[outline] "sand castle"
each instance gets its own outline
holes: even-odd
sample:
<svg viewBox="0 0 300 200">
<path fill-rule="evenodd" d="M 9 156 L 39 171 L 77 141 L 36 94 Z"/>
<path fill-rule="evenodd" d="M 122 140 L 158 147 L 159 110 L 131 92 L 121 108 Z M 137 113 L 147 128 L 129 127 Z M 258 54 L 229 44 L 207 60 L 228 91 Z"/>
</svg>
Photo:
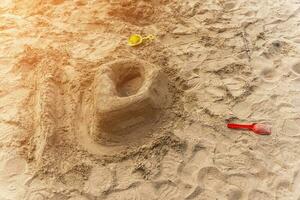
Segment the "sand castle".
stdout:
<svg viewBox="0 0 300 200">
<path fill-rule="evenodd" d="M 93 85 L 94 94 L 93 101 L 94 99 L 93 118 L 94 121 L 92 130 L 90 134 L 93 138 L 100 141 L 104 139 L 107 140 L 118 137 L 124 138 L 123 137 L 141 127 L 146 127 L 159 119 L 160 114 L 168 104 L 169 100 L 167 76 L 158 67 L 140 60 L 134 59 L 121 59 L 102 65 L 96 73 Z"/>
</svg>

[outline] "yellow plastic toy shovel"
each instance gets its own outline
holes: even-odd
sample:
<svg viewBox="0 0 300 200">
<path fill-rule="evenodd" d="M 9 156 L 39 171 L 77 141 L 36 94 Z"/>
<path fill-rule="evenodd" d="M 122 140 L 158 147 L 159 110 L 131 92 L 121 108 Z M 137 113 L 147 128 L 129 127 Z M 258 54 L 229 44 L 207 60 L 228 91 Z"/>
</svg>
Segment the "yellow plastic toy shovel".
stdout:
<svg viewBox="0 0 300 200">
<path fill-rule="evenodd" d="M 128 40 L 128 45 L 131 46 L 137 46 L 148 40 L 149 41 L 151 41 L 155 39 L 155 36 L 151 34 L 144 37 L 140 36 L 142 35 L 136 34 L 134 34 L 130 36 Z"/>
</svg>

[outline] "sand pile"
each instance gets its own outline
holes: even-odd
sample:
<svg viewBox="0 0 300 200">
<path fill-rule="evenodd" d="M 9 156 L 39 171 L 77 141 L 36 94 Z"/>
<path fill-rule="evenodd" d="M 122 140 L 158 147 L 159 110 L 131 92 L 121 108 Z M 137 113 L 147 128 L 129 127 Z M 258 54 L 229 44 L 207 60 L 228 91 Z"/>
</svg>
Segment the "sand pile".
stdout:
<svg viewBox="0 0 300 200">
<path fill-rule="evenodd" d="M 300 198 L 300 161 L 299 157 L 300 107 L 300 64 L 299 6 L 297 1 L 270 1 L 218 0 L 214 1 L 122 0 L 99 1 L 31 0 L 25 2 L 20 0 L 1 0 L 0 5 L 0 139 L 0 200 L 50 200 L 139 199 L 144 200 L 165 199 L 192 199 L 199 200 L 222 199 L 234 200 L 241 199 L 265 199 L 292 200 Z M 226 129 L 226 122 L 258 122 L 272 124 L 273 133 L 269 136 L 261 136 L 246 132 Z M 127 38 L 134 33 L 144 35 L 153 34 L 157 39 L 135 47 L 128 47 Z"/>
</svg>

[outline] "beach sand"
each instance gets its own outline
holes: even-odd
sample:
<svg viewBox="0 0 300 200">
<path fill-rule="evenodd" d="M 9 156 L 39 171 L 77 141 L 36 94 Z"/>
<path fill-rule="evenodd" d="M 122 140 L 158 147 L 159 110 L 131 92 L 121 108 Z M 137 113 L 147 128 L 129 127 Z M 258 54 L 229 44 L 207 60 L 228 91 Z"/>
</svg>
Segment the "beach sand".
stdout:
<svg viewBox="0 0 300 200">
<path fill-rule="evenodd" d="M 181 0 L 175 1 L 165 0 L 1 0 L 0 5 L 0 200 L 172 200 L 300 200 L 300 4 L 299 0 L 247 0 Z M 228 122 L 241 123 L 265 123 L 272 126 L 272 134 L 263 136 L 248 131 L 234 130 L 225 127 Z M 155 35 L 155 39 L 134 47 L 128 46 L 127 41 L 131 34 Z M 130 70 L 123 72 L 119 71 L 125 64 Z"/>
</svg>

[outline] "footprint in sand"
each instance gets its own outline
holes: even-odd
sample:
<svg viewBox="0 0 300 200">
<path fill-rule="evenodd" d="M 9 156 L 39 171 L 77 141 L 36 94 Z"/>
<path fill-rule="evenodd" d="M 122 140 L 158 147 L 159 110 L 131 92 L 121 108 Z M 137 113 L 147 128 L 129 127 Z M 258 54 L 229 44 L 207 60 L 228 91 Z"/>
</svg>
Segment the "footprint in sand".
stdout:
<svg viewBox="0 0 300 200">
<path fill-rule="evenodd" d="M 4 168 L 4 171 L 6 175 L 10 177 L 12 176 L 19 175 L 25 172 L 26 168 L 27 168 L 27 164 L 25 160 L 21 158 L 17 157 L 13 158 L 12 158 L 6 161 Z"/>
<path fill-rule="evenodd" d="M 231 1 L 227 2 L 224 4 L 224 9 L 228 11 L 229 10 L 230 10 L 234 9 L 236 5 L 235 2 L 229 2 Z"/>
<path fill-rule="evenodd" d="M 21 135 L 22 134 L 22 130 L 18 127 L 14 125 L 6 123 L 0 122 L 0 131 L 1 129 L 0 138 L 1 144 L 8 144 L 13 140 L 14 140 L 17 135 Z"/>
<path fill-rule="evenodd" d="M 246 86 L 246 84 L 245 80 L 242 79 L 237 77 L 232 77 L 230 78 L 229 78 L 222 80 L 229 93 L 234 97 L 236 98 L 241 96 L 245 93 L 248 88 L 244 87 Z"/>
<path fill-rule="evenodd" d="M 192 155 L 191 159 L 188 160 L 185 165 L 180 172 L 181 174 L 181 179 L 187 183 L 195 183 L 197 182 L 196 178 L 197 172 L 199 172 L 200 169 L 209 165 L 210 163 L 211 165 L 211 161 L 209 158 L 209 152 L 206 150 L 204 148 L 193 153 L 195 155 Z"/>
<path fill-rule="evenodd" d="M 298 144 L 288 143 L 290 144 L 282 144 L 278 149 L 278 155 L 279 159 L 287 165 L 292 165 L 296 163 L 298 159 L 300 151 L 299 152 Z"/>
<path fill-rule="evenodd" d="M 224 196 L 226 196 L 228 200 L 236 200 L 241 199 L 241 198 L 243 194 L 242 190 L 241 190 L 238 188 L 232 187 L 231 185 L 231 188 L 224 192 Z"/>
<path fill-rule="evenodd" d="M 264 191 L 255 189 L 253 190 L 251 190 L 248 196 L 248 199 L 251 200 L 261 200 L 274 199 L 271 197 L 273 196 L 268 193 Z"/>
<path fill-rule="evenodd" d="M 282 112 L 283 113 L 294 113 L 295 111 L 294 106 L 292 104 L 284 102 L 279 102 L 276 106 L 278 111 Z"/>
<path fill-rule="evenodd" d="M 300 107 L 300 97 L 296 97 L 292 99 L 291 102 L 291 103 L 296 109 L 297 110 L 299 111 Z"/>
<path fill-rule="evenodd" d="M 300 91 L 300 78 L 297 78 L 295 79 L 290 82 L 290 86 L 289 90 L 291 91 L 298 92 Z"/>
<path fill-rule="evenodd" d="M 267 67 L 263 68 L 260 74 L 260 76 L 264 82 L 271 83 L 277 82 L 280 78 L 280 73 L 276 72 L 278 71 L 273 67 Z"/>
<path fill-rule="evenodd" d="M 235 1 L 225 1 L 225 3 L 223 5 L 223 9 L 226 11 L 231 11 L 238 8 L 240 5 L 239 1 L 233 0 Z"/>
<path fill-rule="evenodd" d="M 219 171 L 216 167 L 204 167 L 199 170 L 197 178 L 198 179 L 198 183 L 202 188 L 207 189 L 216 189 L 223 185 L 225 182 L 225 176 L 221 173 L 223 172 Z"/>
<path fill-rule="evenodd" d="M 39 190 L 29 191 L 28 192 L 25 197 L 25 200 L 43 200 L 50 199 L 51 196 L 54 196 L 46 189 L 37 189 Z"/>
<path fill-rule="evenodd" d="M 103 34 L 98 38 L 94 38 L 95 42 L 93 42 L 93 45 L 89 45 L 84 43 L 74 42 L 70 44 L 70 51 L 72 55 L 73 56 L 80 59 L 80 58 L 89 60 L 93 60 L 105 57 L 106 56 L 114 50 L 115 50 L 120 42 L 120 38 L 114 35 L 110 34 Z"/>
<path fill-rule="evenodd" d="M 250 180 L 248 176 L 247 178 L 247 175 L 242 174 L 238 173 L 236 174 L 232 174 L 227 177 L 226 182 L 229 184 L 237 187 L 244 191 L 248 190 L 247 189 L 250 185 Z"/>
<path fill-rule="evenodd" d="M 140 193 L 139 188 L 135 187 L 133 187 L 124 191 L 112 193 L 107 199 L 108 200 L 114 200 L 118 199 L 125 200 L 142 200 L 144 199 L 142 195 Z M 148 198 L 150 195 L 149 193 Z"/>
<path fill-rule="evenodd" d="M 233 114 L 237 116 L 237 117 L 241 119 L 245 119 L 250 116 L 253 111 L 252 110 L 251 106 L 251 102 L 247 102 L 247 99 L 246 101 L 236 104 L 232 109 Z"/>
<path fill-rule="evenodd" d="M 249 11 L 244 14 L 244 15 L 250 18 L 251 17 L 255 17 L 257 13 L 257 11 Z"/>
<path fill-rule="evenodd" d="M 300 136 L 300 118 L 298 119 L 287 119 L 284 124 L 283 126 L 283 130 L 282 131 L 286 136 L 295 137 Z"/>
<path fill-rule="evenodd" d="M 205 191 L 215 191 L 219 198 L 222 199 L 235 200 L 239 199 L 243 196 L 243 192 L 240 188 L 240 185 L 237 186 L 229 183 L 228 181 L 227 183 L 228 176 L 224 174 L 219 170 L 215 167 L 205 167 L 201 169 L 200 170 L 198 174 L 198 183 L 201 188 Z M 199 196 L 202 196 L 202 192 L 201 195 Z"/>
<path fill-rule="evenodd" d="M 185 197 L 185 200 L 189 200 L 196 199 L 196 196 L 198 199 L 201 193 L 202 195 L 203 189 L 199 186 L 195 186 L 197 187 L 194 187 L 192 191 Z"/>
<path fill-rule="evenodd" d="M 96 167 L 91 170 L 91 173 L 87 182 L 85 182 L 85 184 L 84 188 L 85 192 L 89 193 L 95 196 L 99 196 L 104 192 L 106 191 L 112 186 L 113 182 L 113 178 L 112 174 L 108 168 L 104 167 Z"/>
<path fill-rule="evenodd" d="M 61 182 L 66 185 L 73 188 L 80 189 L 84 187 L 86 177 L 82 174 L 89 172 L 84 172 L 84 170 L 81 171 L 76 169 L 77 170 L 72 170 L 68 172 L 61 177 Z"/>
<path fill-rule="evenodd" d="M 170 182 L 166 181 L 168 182 L 165 182 L 158 184 L 158 190 L 157 192 L 158 196 L 158 200 L 171 200 L 178 199 L 180 194 L 178 189 L 175 183 Z"/>
<path fill-rule="evenodd" d="M 167 179 L 168 180 L 174 181 L 177 179 L 178 173 L 178 169 L 181 163 L 182 163 L 182 159 L 180 155 L 181 154 L 179 154 L 172 150 L 170 150 L 166 155 L 163 160 L 161 169 L 163 177 Z"/>
<path fill-rule="evenodd" d="M 298 62 L 296 63 L 290 67 L 290 69 L 293 73 L 294 74 L 297 76 L 300 76 L 300 62 Z"/>
</svg>

